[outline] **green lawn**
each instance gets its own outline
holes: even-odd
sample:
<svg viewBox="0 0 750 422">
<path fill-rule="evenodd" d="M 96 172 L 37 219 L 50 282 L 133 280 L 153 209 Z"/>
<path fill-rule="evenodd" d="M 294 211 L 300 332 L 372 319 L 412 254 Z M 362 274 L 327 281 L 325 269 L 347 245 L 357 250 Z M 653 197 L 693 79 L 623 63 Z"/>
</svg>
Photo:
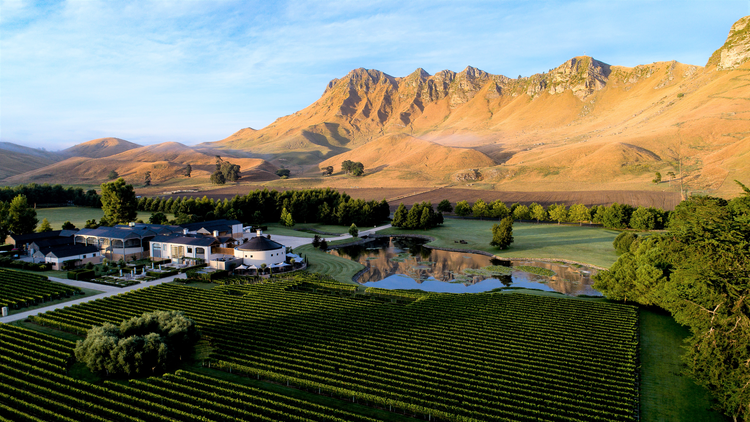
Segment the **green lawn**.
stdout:
<svg viewBox="0 0 750 422">
<path fill-rule="evenodd" d="M 37 218 L 41 224 L 42 219 L 47 218 L 54 230 L 60 230 L 64 221 L 69 221 L 74 224 L 77 228 L 83 228 L 87 220 L 92 219 L 99 221 L 103 216 L 103 212 L 101 209 L 86 207 L 56 207 L 52 208 L 37 208 Z M 147 222 L 149 218 L 153 213 L 140 211 L 137 218 Z M 174 214 L 164 214 L 170 219 L 174 218 Z"/>
<path fill-rule="evenodd" d="M 522 223 L 514 223 L 513 229 L 514 243 L 507 250 L 500 250 L 489 245 L 492 237 L 491 228 L 497 221 L 466 220 L 460 219 L 446 219 L 442 227 L 424 231 L 420 230 L 406 230 L 392 228 L 377 232 L 381 234 L 422 234 L 436 238 L 428 245 L 437 247 L 480 250 L 509 258 L 542 258 L 565 259 L 608 268 L 618 259 L 611 242 L 620 232 L 603 228 L 566 225 Z M 465 240 L 467 244 L 455 243 L 459 240 Z"/>
<path fill-rule="evenodd" d="M 351 279 L 355 274 L 364 268 L 364 266 L 351 260 L 332 255 L 315 248 L 310 245 L 305 245 L 294 249 L 295 253 L 306 256 L 309 262 L 308 271 L 318 273 L 330 275 L 340 282 L 350 284 L 357 284 Z"/>
<path fill-rule="evenodd" d="M 681 355 L 684 354 L 683 341 L 689 334 L 688 329 L 676 323 L 672 317 L 665 313 L 641 309 L 640 314 L 641 368 L 641 422 L 681 421 L 726 422 L 730 420 L 712 409 L 712 403 L 708 390 L 694 383 L 692 379 L 683 373 L 687 367 L 681 362 Z"/>
<path fill-rule="evenodd" d="M 291 228 L 283 226 L 278 223 L 272 223 L 268 224 L 262 224 L 269 228 L 264 233 L 281 235 L 286 236 L 292 236 L 309 238 L 313 238 L 316 233 L 306 230 L 313 229 L 329 233 L 338 233 L 335 235 L 325 235 L 317 234 L 321 237 L 335 237 L 339 235 L 348 234 L 348 227 L 333 225 L 327 225 L 310 223 L 302 224 L 296 224 Z"/>
</svg>

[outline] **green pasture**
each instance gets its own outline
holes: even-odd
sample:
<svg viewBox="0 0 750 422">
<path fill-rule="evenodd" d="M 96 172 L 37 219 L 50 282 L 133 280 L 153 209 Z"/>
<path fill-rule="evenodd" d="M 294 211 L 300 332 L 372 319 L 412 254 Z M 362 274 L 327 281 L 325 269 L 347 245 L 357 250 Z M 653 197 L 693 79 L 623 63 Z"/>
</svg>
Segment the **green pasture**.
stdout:
<svg viewBox="0 0 750 422">
<path fill-rule="evenodd" d="M 680 357 L 685 353 L 684 340 L 689 334 L 688 329 L 680 325 L 668 314 L 663 311 L 641 309 L 639 313 L 640 324 L 641 392 L 641 422 L 679 421 L 728 422 L 729 418 L 725 417 L 712 409 L 714 404 L 707 389 L 698 385 L 685 373 L 686 367 Z"/>
<path fill-rule="evenodd" d="M 305 256 L 309 261 L 308 271 L 332 276 L 337 280 L 343 283 L 352 284 L 357 284 L 351 279 L 355 274 L 364 268 L 364 266 L 351 260 L 332 255 L 315 248 L 311 245 L 306 245 L 295 248 L 295 253 Z"/>
<path fill-rule="evenodd" d="M 392 228 L 380 231 L 379 234 L 422 234 L 436 239 L 428 245 L 436 247 L 486 251 L 502 257 L 513 258 L 541 258 L 564 259 L 609 268 L 618 258 L 611 243 L 620 232 L 597 227 L 584 227 L 573 225 L 514 223 L 513 228 L 514 243 L 506 250 L 497 249 L 489 244 L 492 238 L 491 227 L 498 221 L 488 220 L 446 219 L 442 227 L 426 230 L 407 230 Z M 464 239 L 466 244 L 455 243 Z"/>
<path fill-rule="evenodd" d="M 296 224 L 292 227 L 286 227 L 278 223 L 271 223 L 262 225 L 269 227 L 265 233 L 275 234 L 285 236 L 290 236 L 312 238 L 317 234 L 322 238 L 329 237 L 334 237 L 345 234 L 348 234 L 348 227 L 337 225 L 328 225 L 312 223 L 308 223 Z M 313 232 L 313 230 L 329 233 L 337 233 L 330 235 L 325 235 Z"/>
<path fill-rule="evenodd" d="M 69 221 L 74 224 L 77 228 L 83 228 L 87 220 L 94 219 L 98 221 L 103 217 L 103 212 L 101 209 L 86 207 L 71 207 L 37 208 L 37 217 L 40 223 L 46 217 L 54 230 L 60 230 L 64 221 Z M 150 216 L 155 213 L 148 211 L 139 211 L 137 218 L 147 222 Z M 174 214 L 164 214 L 170 219 L 174 218 Z"/>
</svg>

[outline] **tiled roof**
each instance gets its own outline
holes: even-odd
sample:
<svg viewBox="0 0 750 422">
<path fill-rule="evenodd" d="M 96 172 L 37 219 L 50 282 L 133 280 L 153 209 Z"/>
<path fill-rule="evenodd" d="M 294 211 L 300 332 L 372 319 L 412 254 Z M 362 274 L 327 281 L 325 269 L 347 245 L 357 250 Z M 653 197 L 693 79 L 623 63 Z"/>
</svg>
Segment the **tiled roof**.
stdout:
<svg viewBox="0 0 750 422">
<path fill-rule="evenodd" d="M 78 255 L 98 252 L 99 250 L 98 246 L 92 245 L 75 244 L 73 245 L 67 245 L 56 247 L 47 252 L 46 256 L 61 258 Z"/>
</svg>

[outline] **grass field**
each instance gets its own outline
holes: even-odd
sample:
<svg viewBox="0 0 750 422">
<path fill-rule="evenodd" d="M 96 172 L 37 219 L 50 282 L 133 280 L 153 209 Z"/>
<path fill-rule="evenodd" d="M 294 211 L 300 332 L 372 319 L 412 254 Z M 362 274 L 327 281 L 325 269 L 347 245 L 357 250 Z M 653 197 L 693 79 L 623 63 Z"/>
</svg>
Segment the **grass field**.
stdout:
<svg viewBox="0 0 750 422">
<path fill-rule="evenodd" d="M 98 221 L 103 217 L 103 212 L 101 209 L 85 207 L 56 207 L 52 208 L 37 208 L 37 217 L 40 223 L 46 217 L 54 230 L 60 230 L 64 221 L 69 221 L 74 224 L 77 228 L 83 228 L 87 220 L 94 219 Z M 137 218 L 147 222 L 149 218 L 153 213 L 140 211 Z M 164 214 L 170 219 L 174 218 L 174 214 Z"/>
<path fill-rule="evenodd" d="M 428 245 L 437 247 L 480 250 L 509 258 L 542 258 L 565 259 L 608 268 L 618 259 L 611 242 L 620 232 L 601 228 L 570 225 L 519 223 L 515 223 L 513 227 L 514 242 L 509 249 L 501 250 L 489 245 L 492 237 L 491 228 L 498 221 L 480 220 L 446 219 L 442 227 L 425 231 L 417 230 L 405 230 L 394 228 L 383 230 L 378 234 L 421 234 L 436 238 Z M 454 243 L 459 240 L 465 240 L 467 244 Z"/>
<path fill-rule="evenodd" d="M 310 245 L 306 245 L 295 248 L 295 253 L 304 255 L 308 258 L 309 264 L 308 271 L 332 276 L 337 280 L 343 283 L 352 284 L 357 284 L 351 279 L 355 274 L 364 268 L 364 266 L 351 260 L 332 255 L 315 248 Z"/>
<path fill-rule="evenodd" d="M 666 313 L 640 309 L 641 386 L 641 422 L 679 421 L 726 422 L 730 419 L 711 409 L 713 404 L 707 390 L 696 384 L 693 380 L 683 373 L 686 368 L 680 357 L 684 354 L 683 341 L 689 335 L 689 331 L 675 322 L 671 316 Z"/>
<path fill-rule="evenodd" d="M 317 234 L 313 230 L 329 233 L 337 233 L 334 235 L 326 235 L 318 234 L 321 237 L 333 237 L 349 233 L 348 232 L 348 227 L 336 225 L 327 225 L 310 223 L 302 224 L 296 224 L 291 228 L 283 226 L 278 223 L 272 223 L 268 224 L 262 224 L 268 226 L 267 233 L 288 236 L 312 238 Z"/>
</svg>

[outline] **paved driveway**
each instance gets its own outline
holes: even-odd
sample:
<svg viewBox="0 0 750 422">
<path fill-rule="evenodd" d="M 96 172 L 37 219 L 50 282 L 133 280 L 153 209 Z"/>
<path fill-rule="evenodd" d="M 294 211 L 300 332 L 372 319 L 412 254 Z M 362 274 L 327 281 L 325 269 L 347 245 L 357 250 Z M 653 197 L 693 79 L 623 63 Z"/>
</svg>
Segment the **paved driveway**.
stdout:
<svg viewBox="0 0 750 422">
<path fill-rule="evenodd" d="M 312 244 L 313 238 L 291 236 L 275 235 L 271 234 L 271 239 L 289 247 L 295 248 L 303 245 Z M 359 235 L 360 237 L 366 235 L 372 234 L 380 230 L 386 229 L 392 226 L 389 224 L 365 230 L 360 230 Z M 327 237 L 325 238 L 327 242 L 349 239 L 353 237 L 348 234 L 337 236 L 338 237 Z"/>
</svg>

